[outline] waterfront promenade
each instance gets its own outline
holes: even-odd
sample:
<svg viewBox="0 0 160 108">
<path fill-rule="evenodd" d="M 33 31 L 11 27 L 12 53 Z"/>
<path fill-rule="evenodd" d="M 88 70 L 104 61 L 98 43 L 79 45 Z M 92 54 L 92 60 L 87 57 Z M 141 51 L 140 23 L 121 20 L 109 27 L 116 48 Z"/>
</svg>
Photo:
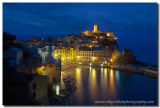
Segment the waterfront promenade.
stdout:
<svg viewBox="0 0 160 108">
<path fill-rule="evenodd" d="M 122 71 L 127 72 L 132 72 L 140 74 L 142 74 L 153 77 L 157 78 L 158 72 L 157 70 L 153 70 L 146 67 L 139 67 L 141 66 L 137 67 L 135 66 L 131 66 L 127 65 L 129 66 L 114 65 L 106 66 L 108 65 L 97 63 L 70 63 L 66 65 L 64 65 L 62 66 L 62 70 L 63 70 L 73 67 L 77 65 L 81 65 L 84 66 L 82 65 L 87 66 L 88 65 L 92 67 L 104 67 L 113 69 Z"/>
</svg>

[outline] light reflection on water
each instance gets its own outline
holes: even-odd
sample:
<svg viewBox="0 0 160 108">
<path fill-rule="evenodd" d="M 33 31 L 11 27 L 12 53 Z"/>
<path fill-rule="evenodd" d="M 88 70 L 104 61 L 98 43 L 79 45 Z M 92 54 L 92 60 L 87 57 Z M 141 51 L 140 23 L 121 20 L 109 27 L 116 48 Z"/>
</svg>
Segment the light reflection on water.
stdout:
<svg viewBox="0 0 160 108">
<path fill-rule="evenodd" d="M 157 87 L 155 85 L 157 84 L 157 80 L 147 76 L 131 73 L 123 72 L 119 72 L 121 71 L 106 68 L 100 67 L 83 66 L 79 66 L 74 69 L 70 69 L 69 73 L 76 79 L 76 85 L 77 89 L 71 94 L 69 98 L 68 98 L 70 102 L 69 104 L 82 105 L 93 105 L 96 100 L 102 101 L 111 100 L 134 100 L 138 99 L 141 100 L 145 100 L 147 96 L 148 97 L 151 97 L 148 99 L 152 100 L 156 100 Z M 148 86 L 153 89 L 147 90 L 143 89 L 147 87 Z M 147 82 L 145 81 L 150 82 L 148 85 L 144 85 L 144 82 Z M 143 81 L 137 82 L 137 77 L 140 81 L 141 79 Z M 67 70 L 64 71 L 68 72 Z"/>
<path fill-rule="evenodd" d="M 96 72 L 95 68 L 92 68 L 91 73 L 89 77 L 90 77 L 89 80 L 90 78 L 89 83 L 89 89 L 90 93 L 89 91 L 89 96 L 93 96 L 92 97 L 90 100 L 96 98 L 98 94 L 97 93 L 98 86 L 97 83 L 97 77 L 96 79 L 97 75 L 96 77 Z"/>
<path fill-rule="evenodd" d="M 81 102 L 83 98 L 83 91 L 81 90 L 84 90 L 80 88 L 83 88 L 82 83 L 81 73 L 81 69 L 80 68 L 76 68 L 75 79 L 76 77 L 76 84 L 78 91 L 79 92 L 75 92 L 75 95 L 80 98 L 79 99 Z"/>
</svg>

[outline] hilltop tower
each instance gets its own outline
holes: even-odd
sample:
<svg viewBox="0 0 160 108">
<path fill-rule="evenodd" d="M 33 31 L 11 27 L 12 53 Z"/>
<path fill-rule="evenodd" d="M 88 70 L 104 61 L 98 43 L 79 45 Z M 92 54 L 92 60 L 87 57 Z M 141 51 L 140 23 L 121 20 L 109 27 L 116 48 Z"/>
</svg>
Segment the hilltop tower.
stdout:
<svg viewBox="0 0 160 108">
<path fill-rule="evenodd" d="M 92 30 L 96 32 L 97 30 L 97 25 L 94 25 L 94 30 Z"/>
<path fill-rule="evenodd" d="M 97 25 L 94 25 L 94 31 L 93 29 L 92 33 L 102 33 L 102 32 L 97 30 Z"/>
</svg>

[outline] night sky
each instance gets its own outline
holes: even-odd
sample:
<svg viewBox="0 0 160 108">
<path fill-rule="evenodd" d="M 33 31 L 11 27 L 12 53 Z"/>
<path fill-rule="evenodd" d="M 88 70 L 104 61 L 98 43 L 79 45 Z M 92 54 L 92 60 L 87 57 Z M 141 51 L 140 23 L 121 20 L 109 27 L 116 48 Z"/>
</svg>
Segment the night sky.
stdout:
<svg viewBox="0 0 160 108">
<path fill-rule="evenodd" d="M 157 62 L 157 3 L 137 3 L 139 4 L 133 3 L 125 3 L 127 4 L 121 3 L 63 3 L 7 3 L 3 3 L 3 30 L 11 34 L 15 34 L 17 37 L 17 39 L 24 40 L 28 40 L 32 37 L 36 37 L 37 36 L 45 38 L 51 35 L 56 37 L 65 36 L 69 34 L 78 34 L 78 30 L 85 31 L 87 30 L 92 31 L 93 29 L 93 25 L 98 25 L 98 30 L 104 32 L 113 32 L 116 37 L 118 37 L 117 41 L 121 50 L 126 48 L 127 49 L 132 49 L 133 53 L 136 57 L 137 60 L 155 65 Z"/>
</svg>

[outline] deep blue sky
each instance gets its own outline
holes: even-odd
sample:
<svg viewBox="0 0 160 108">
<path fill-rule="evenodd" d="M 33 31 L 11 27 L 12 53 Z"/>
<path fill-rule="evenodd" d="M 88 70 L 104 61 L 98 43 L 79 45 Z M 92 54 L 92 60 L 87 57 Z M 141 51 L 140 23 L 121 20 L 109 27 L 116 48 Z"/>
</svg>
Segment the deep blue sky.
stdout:
<svg viewBox="0 0 160 108">
<path fill-rule="evenodd" d="M 40 4 L 34 3 L 3 3 L 3 31 L 6 31 L 17 36 L 17 38 L 23 40 L 28 39 L 32 36 L 36 36 L 41 35 L 39 36 L 49 37 L 46 35 L 65 36 L 72 33 L 77 34 L 78 28 L 82 31 L 89 30 L 93 30 L 93 25 L 98 25 L 98 30 L 105 32 L 109 31 L 114 33 L 117 38 L 118 36 L 118 43 L 121 50 L 127 48 L 132 49 L 135 56 L 137 60 L 148 63 L 153 64 L 157 64 L 157 3 L 137 3 L 139 4 L 133 3 L 125 3 L 127 4 L 121 3 L 62 3 L 38 3 Z"/>
</svg>

